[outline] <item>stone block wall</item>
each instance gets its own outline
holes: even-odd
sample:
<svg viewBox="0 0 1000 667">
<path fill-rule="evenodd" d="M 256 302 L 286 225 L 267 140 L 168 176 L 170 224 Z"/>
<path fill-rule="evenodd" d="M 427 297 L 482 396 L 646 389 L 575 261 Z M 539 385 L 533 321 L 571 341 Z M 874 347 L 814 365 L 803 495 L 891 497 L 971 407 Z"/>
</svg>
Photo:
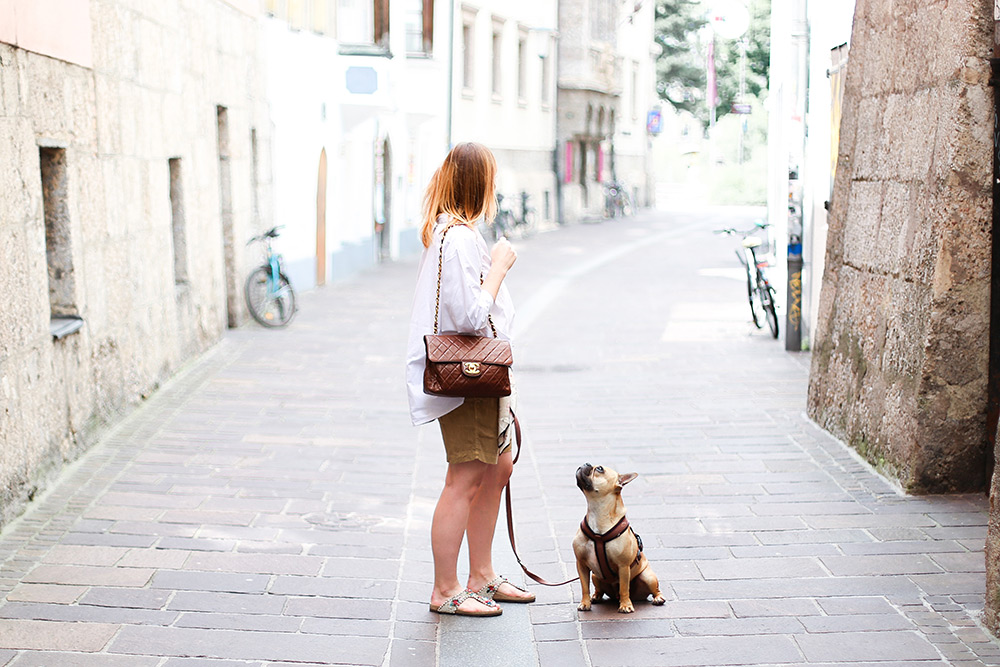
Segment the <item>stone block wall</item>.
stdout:
<svg viewBox="0 0 1000 667">
<path fill-rule="evenodd" d="M 261 78 L 257 18 L 219 0 L 148 2 L 90 0 L 93 64 L 88 68 L 0 43 L 0 192 L 0 291 L 8 296 L 0 315 L 0 525 L 5 524 L 63 463 L 81 453 L 116 416 L 151 393 L 187 359 L 216 342 L 227 325 L 226 282 L 239 285 L 256 257 L 243 248 L 246 238 L 270 219 L 269 125 Z M 61 260 L 71 264 L 72 280 L 61 284 L 60 298 L 72 302 L 58 310 L 83 318 L 82 329 L 57 341 L 50 333 L 50 281 L 65 270 L 50 270 L 47 252 L 40 146 L 57 153 L 65 163 L 65 235 L 60 244 Z M 217 106 L 228 108 L 234 260 L 226 266 L 220 208 L 220 165 L 217 134 Z M 176 281 L 170 159 L 177 159 L 182 179 L 185 244 L 179 260 L 187 265 L 188 281 Z M 256 160 L 252 160 L 251 127 L 256 133 Z"/>
<path fill-rule="evenodd" d="M 983 490 L 988 480 L 985 422 L 989 315 L 992 93 L 988 85 L 992 22 L 989 4 L 978 0 L 925 1 L 858 0 L 846 78 L 838 163 L 809 389 L 810 415 L 913 493 Z"/>
</svg>

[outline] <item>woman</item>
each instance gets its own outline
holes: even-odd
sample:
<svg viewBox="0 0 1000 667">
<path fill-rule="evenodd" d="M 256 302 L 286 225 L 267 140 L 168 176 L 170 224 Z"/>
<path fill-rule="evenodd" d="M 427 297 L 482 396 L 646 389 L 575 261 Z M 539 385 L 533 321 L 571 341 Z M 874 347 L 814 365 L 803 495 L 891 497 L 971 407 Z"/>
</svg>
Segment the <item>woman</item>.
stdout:
<svg viewBox="0 0 1000 667">
<path fill-rule="evenodd" d="M 430 600 L 431 612 L 477 616 L 494 616 L 502 613 L 496 602 L 533 602 L 534 595 L 513 585 L 493 570 L 491 548 L 502 492 L 512 471 L 510 445 L 513 434 L 510 415 L 511 399 L 464 399 L 425 395 L 422 382 L 425 362 L 424 335 L 434 333 L 435 307 L 439 297 L 439 331 L 494 335 L 509 340 L 514 310 L 504 279 L 517 258 L 508 240 L 502 239 L 490 250 L 474 226 L 477 220 L 493 221 L 497 207 L 495 193 L 496 162 L 490 151 L 480 144 L 465 143 L 455 146 L 430 181 L 425 196 L 421 236 L 425 249 L 420 262 L 408 343 L 407 382 L 412 422 L 416 425 L 439 420 L 448 462 L 446 480 L 434 512 L 431 535 L 435 582 Z M 458 582 L 457 562 L 463 536 L 467 536 L 470 573 L 465 587 Z M 443 257 L 438 295 L 439 251 Z"/>
</svg>

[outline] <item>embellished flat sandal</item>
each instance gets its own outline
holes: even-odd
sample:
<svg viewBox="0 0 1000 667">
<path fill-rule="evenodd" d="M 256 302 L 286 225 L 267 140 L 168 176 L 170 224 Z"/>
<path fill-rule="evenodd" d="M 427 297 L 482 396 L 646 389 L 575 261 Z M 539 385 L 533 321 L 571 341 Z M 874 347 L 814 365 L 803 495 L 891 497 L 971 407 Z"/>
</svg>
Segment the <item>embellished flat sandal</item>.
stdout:
<svg viewBox="0 0 1000 667">
<path fill-rule="evenodd" d="M 488 599 L 500 602 L 523 603 L 530 603 L 535 601 L 535 595 L 517 586 L 504 576 L 500 575 L 477 591 L 478 595 Z M 513 596 L 500 592 L 499 589 L 505 583 L 523 593 L 527 593 L 527 596 Z"/>
<path fill-rule="evenodd" d="M 429 607 L 430 611 L 440 614 L 481 617 L 498 616 L 502 613 L 502 609 L 491 599 L 469 590 L 465 589 L 460 593 L 436 608 L 432 603 Z M 481 611 L 468 611 L 460 609 L 460 605 L 468 599 L 472 599 L 488 608 Z"/>
</svg>

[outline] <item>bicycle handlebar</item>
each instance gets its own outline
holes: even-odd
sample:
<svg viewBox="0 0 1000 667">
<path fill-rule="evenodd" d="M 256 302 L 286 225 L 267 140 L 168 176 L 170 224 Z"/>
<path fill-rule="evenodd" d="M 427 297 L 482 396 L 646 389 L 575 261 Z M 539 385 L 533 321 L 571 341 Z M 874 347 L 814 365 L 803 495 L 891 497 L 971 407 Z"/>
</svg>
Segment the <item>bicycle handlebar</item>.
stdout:
<svg viewBox="0 0 1000 667">
<path fill-rule="evenodd" d="M 713 230 L 713 234 L 725 234 L 730 235 L 739 234 L 745 236 L 753 233 L 758 230 L 767 228 L 771 226 L 770 223 L 757 222 L 754 227 L 748 230 L 738 230 L 734 228 L 726 228 L 717 230 Z"/>
<path fill-rule="evenodd" d="M 262 241 L 279 236 L 278 230 L 284 228 L 284 225 L 278 225 L 260 234 L 249 239 L 247 243 L 248 246 L 257 241 Z"/>
</svg>

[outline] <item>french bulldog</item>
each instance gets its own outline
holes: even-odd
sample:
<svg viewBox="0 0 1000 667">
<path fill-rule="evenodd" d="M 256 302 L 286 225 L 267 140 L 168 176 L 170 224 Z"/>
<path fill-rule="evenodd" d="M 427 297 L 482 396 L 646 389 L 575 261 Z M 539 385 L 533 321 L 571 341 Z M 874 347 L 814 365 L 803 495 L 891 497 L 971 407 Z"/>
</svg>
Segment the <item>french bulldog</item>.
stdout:
<svg viewBox="0 0 1000 667">
<path fill-rule="evenodd" d="M 592 574 L 594 590 L 593 600 L 600 601 L 604 595 L 619 601 L 619 613 L 630 613 L 634 612 L 633 599 L 645 599 L 652 594 L 652 604 L 661 605 L 666 601 L 660 591 L 657 578 L 642 551 L 641 539 L 629 527 L 621 494 L 623 487 L 637 477 L 636 473 L 619 474 L 610 468 L 587 463 L 577 469 L 576 476 L 577 485 L 587 498 L 587 513 L 576 534 L 573 544 L 582 591 L 582 600 L 578 607 L 580 611 L 591 611 L 590 583 Z"/>
</svg>

